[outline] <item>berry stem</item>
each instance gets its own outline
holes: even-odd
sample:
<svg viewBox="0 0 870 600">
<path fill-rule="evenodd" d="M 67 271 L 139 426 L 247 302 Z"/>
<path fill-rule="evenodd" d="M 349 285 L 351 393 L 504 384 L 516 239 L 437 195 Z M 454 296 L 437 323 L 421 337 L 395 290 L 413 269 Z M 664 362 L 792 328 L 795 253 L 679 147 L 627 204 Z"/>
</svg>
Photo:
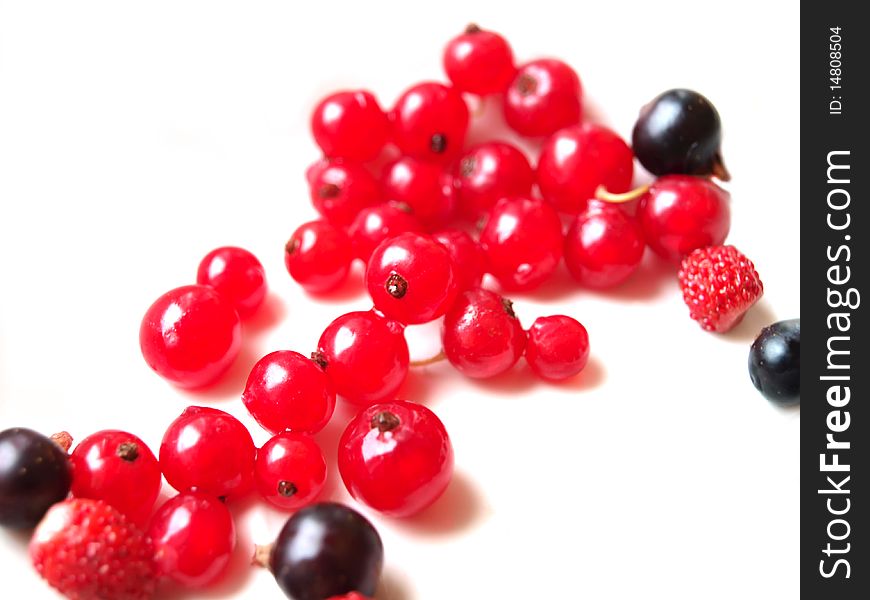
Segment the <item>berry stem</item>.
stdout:
<svg viewBox="0 0 870 600">
<path fill-rule="evenodd" d="M 410 366 L 415 367 L 421 367 L 426 366 L 440 362 L 446 360 L 446 356 L 443 350 L 436 355 L 432 357 L 424 359 L 414 361 L 410 361 Z"/>
<path fill-rule="evenodd" d="M 389 295 L 396 299 L 401 299 L 407 293 L 408 287 L 408 281 L 400 275 L 398 273 L 392 272 L 385 283 L 385 289 Z"/>
<path fill-rule="evenodd" d="M 65 451 L 63 452 L 69 452 L 72 445 L 73 439 L 69 433 L 65 431 L 61 431 L 50 436 L 50 439 L 53 441 Z"/>
<path fill-rule="evenodd" d="M 288 498 L 294 496 L 298 491 L 298 487 L 292 482 L 284 480 L 279 481 L 277 488 L 279 494 L 283 497 Z"/>
<path fill-rule="evenodd" d="M 718 179 L 724 182 L 730 181 L 731 178 L 730 173 L 726 167 L 722 158 L 721 154 L 717 153 L 714 159 L 712 167 L 712 175 Z"/>
<path fill-rule="evenodd" d="M 393 430 L 400 425 L 401 421 L 396 415 L 388 411 L 382 411 L 375 415 L 372 419 L 370 424 L 372 429 L 378 429 L 382 433 L 388 432 Z"/>
<path fill-rule="evenodd" d="M 596 199 L 610 203 L 623 203 L 632 201 L 646 194 L 651 185 L 647 184 L 624 193 L 612 193 L 608 191 L 605 186 L 601 185 L 596 189 L 595 196 Z"/>
<path fill-rule="evenodd" d="M 269 569 L 270 567 L 270 558 L 273 547 L 274 544 L 262 545 L 254 545 L 254 551 L 251 562 L 252 566 Z"/>
<path fill-rule="evenodd" d="M 117 455 L 122 459 L 128 462 L 134 462 L 139 456 L 139 450 L 138 445 L 134 442 L 126 442 L 121 444 L 120 444 L 117 450 Z"/>
</svg>

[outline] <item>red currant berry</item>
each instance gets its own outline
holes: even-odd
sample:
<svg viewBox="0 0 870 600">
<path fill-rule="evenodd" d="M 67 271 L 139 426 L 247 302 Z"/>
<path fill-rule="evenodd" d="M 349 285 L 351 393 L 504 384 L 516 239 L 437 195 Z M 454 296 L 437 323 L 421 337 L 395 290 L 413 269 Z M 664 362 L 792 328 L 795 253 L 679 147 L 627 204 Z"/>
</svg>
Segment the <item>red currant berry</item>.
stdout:
<svg viewBox="0 0 870 600">
<path fill-rule="evenodd" d="M 160 573 L 187 587 L 203 587 L 215 582 L 225 573 L 236 544 L 236 533 L 232 516 L 225 504 L 218 499 L 202 493 L 188 492 L 179 494 L 165 502 L 154 515 L 149 526 L 148 535 L 154 543 L 155 557 Z"/>
<path fill-rule="evenodd" d="M 312 357 L 326 372 L 337 394 L 358 405 L 368 405 L 393 397 L 407 376 L 409 364 L 409 353 L 402 326 L 372 311 L 362 312 L 350 312 L 334 320 L 324 331 L 318 343 L 318 349 Z"/>
<path fill-rule="evenodd" d="M 442 333 L 443 348 L 446 356 L 453 366 L 465 375 L 474 378 L 486 378 L 493 377 L 509 370 L 521 358 L 526 342 L 526 334 L 513 310 L 511 302 L 490 291 L 479 288 L 463 292 L 445 317 Z"/>
<path fill-rule="evenodd" d="M 628 191 L 631 187 L 633 174 L 633 154 L 628 145 L 616 134 L 603 126 L 589 123 L 560 130 L 546 142 L 542 150 L 537 170 L 538 182 L 542 195 L 560 211 L 573 214 L 583 212 L 589 199 L 593 198 L 598 187 L 602 185 L 610 192 L 617 193 Z"/>
<path fill-rule="evenodd" d="M 253 482 L 253 474 L 256 449 L 249 433 L 243 424 L 230 414 L 213 408 L 190 406 L 170 424 L 164 435 L 159 452 L 160 465 L 167 482 L 179 492 L 198 491 L 217 497 L 239 497 L 251 490 Z"/>
<path fill-rule="evenodd" d="M 501 199 L 493 208 L 480 235 L 480 243 L 486 253 L 490 272 L 506 290 L 530 290 L 537 287 L 552 274 L 561 259 L 563 248 L 561 222 L 554 208 L 546 202 L 526 197 L 515 197 Z"/>
<path fill-rule="evenodd" d="M 443 315 L 455 299 L 457 290 L 451 257 L 446 248 L 430 237 L 415 233 L 406 233 L 384 241 L 376 248 L 369 261 L 366 272 L 366 285 L 376 309 L 387 317 L 405 324 L 417 324 L 431 321 Z"/>
<path fill-rule="evenodd" d="M 564 315 L 557 315 L 537 318 L 528 331 L 528 341 L 525 351 L 525 357 L 532 370 L 542 378 L 550 380 L 562 380 L 578 374 L 587 364 L 589 353 L 589 339 L 585 327 L 575 319 Z"/>
<path fill-rule="evenodd" d="M 156 300 L 145 313 L 140 328 L 140 347 L 146 362 L 155 372 L 176 385 L 187 388 L 201 387 L 213 382 L 228 369 L 238 354 L 241 343 L 241 330 L 239 317 L 231 302 L 209 287 L 197 285 L 191 285 L 173 289 Z"/>
<path fill-rule="evenodd" d="M 335 226 L 344 227 L 350 225 L 362 209 L 372 206 L 380 202 L 381 197 L 377 180 L 364 166 L 344 161 L 327 161 L 321 160 L 310 167 L 306 174 L 309 185 L 310 197 L 314 208 L 328 221 Z"/>
<path fill-rule="evenodd" d="M 119 430 L 105 430 L 92 434 L 81 441 L 70 455 L 70 462 L 73 470 L 72 495 L 79 498 L 89 498 L 106 502 L 140 526 L 147 521 L 160 490 L 161 482 L 161 473 L 158 461 L 146 444 L 136 436 Z"/>
<path fill-rule="evenodd" d="M 299 353 L 291 351 L 276 351 L 265 356 L 256 363 L 250 373 L 242 397 L 243 403 L 260 425 L 273 434 L 286 430 L 316 433 L 324 427 L 332 416 L 335 405 L 335 394 L 327 377 L 317 365 Z"/>
<path fill-rule="evenodd" d="M 387 142 L 389 134 L 389 121 L 373 94 L 365 90 L 338 91 L 320 101 L 314 110 L 311 119 L 311 127 L 314 139 L 327 157 L 339 157 L 359 161 L 367 161 L 376 158 Z"/>
<path fill-rule="evenodd" d="M 642 199 L 638 211 L 639 219 L 648 245 L 659 255 L 669 260 L 677 262 L 697 248 L 723 244 L 730 228 L 729 194 L 708 179 L 684 175 L 669 175 L 657 180 Z"/>
<path fill-rule="evenodd" d="M 485 253 L 476 241 L 466 232 L 456 229 L 446 229 L 432 234 L 432 237 L 446 248 L 451 259 L 458 292 L 479 287 L 483 276 L 487 270 Z"/>
<path fill-rule="evenodd" d="M 313 438 L 304 434 L 292 432 L 285 432 L 272 437 L 258 452 L 255 471 L 257 489 L 264 498 L 277 507 L 289 510 L 295 510 L 312 503 L 323 489 L 327 475 L 327 466 L 321 450 Z"/>
<path fill-rule="evenodd" d="M 540 59 L 528 63 L 520 67 L 506 91 L 504 98 L 504 114 L 508 125 L 521 135 L 532 137 L 548 136 L 563 128 L 580 122 L 582 111 L 582 88 L 579 78 L 574 70 L 565 63 L 555 59 Z"/>
<path fill-rule="evenodd" d="M 441 166 L 435 163 L 420 161 L 410 157 L 402 157 L 386 167 L 382 179 L 382 192 L 384 198 L 404 204 L 410 207 L 413 214 L 422 224 L 430 228 L 442 226 L 452 218 L 455 206 L 455 194 L 452 178 Z"/>
<path fill-rule="evenodd" d="M 421 223 L 411 214 L 409 207 L 394 203 L 387 203 L 361 211 L 349 230 L 355 256 L 367 262 L 375 248 L 384 240 L 406 232 L 422 232 Z"/>
<path fill-rule="evenodd" d="M 626 280 L 640 265 L 645 249 L 645 244 L 642 231 L 638 223 L 624 212 L 615 206 L 604 206 L 589 209 L 576 217 L 566 236 L 564 253 L 566 265 L 573 276 L 580 282 L 589 287 L 601 289 L 615 286 Z"/>
<path fill-rule="evenodd" d="M 433 82 L 424 82 L 411 87 L 401 95 L 391 113 L 394 141 L 403 153 L 419 159 L 441 162 L 445 162 L 458 155 L 463 146 L 469 122 L 469 112 L 460 92 L 454 88 Z"/>
<path fill-rule="evenodd" d="M 502 36 L 494 32 L 483 30 L 476 25 L 470 24 L 463 33 L 449 41 L 445 49 L 443 59 L 444 70 L 455 88 L 461 91 L 482 96 L 503 92 L 513 77 L 516 70 L 514 65 L 512 49 Z"/>
<path fill-rule="evenodd" d="M 348 425 L 339 442 L 338 464 L 341 476 L 348 490 L 355 499 L 380 512 L 397 517 L 406 517 L 417 513 L 430 505 L 441 496 L 452 478 L 454 459 L 452 446 L 444 425 L 432 411 L 421 405 L 409 402 L 396 401 L 372 406 L 360 412 Z"/>
<path fill-rule="evenodd" d="M 310 293 L 322 293 L 334 289 L 347 278 L 353 258 L 351 240 L 344 232 L 324 221 L 318 220 L 303 224 L 295 231 L 285 246 L 285 265 L 292 278 Z"/>
<path fill-rule="evenodd" d="M 454 180 L 459 208 L 463 214 L 476 218 L 487 213 L 498 200 L 504 197 L 526 195 L 530 194 L 535 180 L 535 174 L 526 157 L 519 149 L 505 142 L 495 141 L 475 146 L 467 151 L 458 162 L 455 169 Z"/>
<path fill-rule="evenodd" d="M 245 316 L 252 314 L 262 303 L 267 293 L 267 287 L 264 268 L 256 256 L 244 249 L 236 247 L 220 247 L 207 254 L 199 265 L 197 273 L 197 284 L 209 286 L 213 288 L 220 294 L 231 301 L 240 315 Z"/>
</svg>

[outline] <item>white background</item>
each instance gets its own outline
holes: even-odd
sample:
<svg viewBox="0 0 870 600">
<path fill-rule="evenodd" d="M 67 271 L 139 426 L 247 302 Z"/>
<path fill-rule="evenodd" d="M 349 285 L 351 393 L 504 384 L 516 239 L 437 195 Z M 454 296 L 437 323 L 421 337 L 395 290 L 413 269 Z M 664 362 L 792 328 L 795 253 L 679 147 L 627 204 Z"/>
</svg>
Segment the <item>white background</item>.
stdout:
<svg viewBox="0 0 870 600">
<path fill-rule="evenodd" d="M 441 46 L 471 20 L 507 35 L 519 60 L 551 55 L 572 63 L 583 79 L 588 113 L 628 136 L 639 106 L 668 87 L 695 87 L 714 101 L 724 121 L 726 162 L 732 173 L 732 242 L 754 260 L 765 284 L 765 297 L 733 334 L 709 335 L 688 319 L 671 270 L 650 257 L 632 281 L 612 294 L 578 290 L 563 272 L 537 294 L 513 297 L 526 326 L 537 316 L 564 312 L 580 319 L 590 332 L 593 357 L 583 376 L 560 387 L 537 382 L 524 368 L 490 383 L 469 382 L 443 363 L 414 373 L 401 397 L 426 403 L 442 417 L 454 440 L 457 473 L 444 499 L 417 519 L 401 523 L 369 514 L 384 537 L 387 563 L 379 599 L 564 598 L 798 598 L 799 410 L 777 410 L 756 393 L 746 374 L 747 347 L 762 325 L 799 315 L 799 15 L 795 3 L 756 2 L 748 12 L 723 3 L 673 2 L 537 2 L 345 2 L 0 2 L 0 427 L 29 426 L 47 433 L 66 428 L 78 439 L 101 428 L 127 428 L 157 449 L 164 428 L 187 404 L 207 404 L 230 411 L 249 425 L 258 444 L 267 439 L 237 400 L 248 370 L 258 357 L 276 348 L 310 352 L 326 323 L 346 310 L 369 308 L 358 282 L 322 302 L 309 299 L 283 271 L 283 243 L 297 225 L 313 217 L 302 172 L 318 155 L 307 128 L 309 111 L 320 96 L 341 87 L 370 87 L 387 107 L 404 87 L 423 79 L 441 78 Z M 145 366 L 138 349 L 138 322 L 150 302 L 167 289 L 193 281 L 198 261 L 209 249 L 230 243 L 255 251 L 266 266 L 272 293 L 267 307 L 245 330 L 243 355 L 222 383 L 207 392 L 187 393 L 171 388 Z M 286 517 L 253 499 L 235 506 L 241 546 L 225 583 L 196 597 L 279 598 L 270 574 L 245 567 L 252 542 L 269 542 Z M 0 532 L 4 597 L 53 597 L 28 566 L 23 539 Z M 320 439 L 329 458 L 350 411 L 342 408 Z M 348 500 L 340 482 L 331 481 L 326 497 Z M 479 139 L 499 129 L 476 123 Z"/>
</svg>

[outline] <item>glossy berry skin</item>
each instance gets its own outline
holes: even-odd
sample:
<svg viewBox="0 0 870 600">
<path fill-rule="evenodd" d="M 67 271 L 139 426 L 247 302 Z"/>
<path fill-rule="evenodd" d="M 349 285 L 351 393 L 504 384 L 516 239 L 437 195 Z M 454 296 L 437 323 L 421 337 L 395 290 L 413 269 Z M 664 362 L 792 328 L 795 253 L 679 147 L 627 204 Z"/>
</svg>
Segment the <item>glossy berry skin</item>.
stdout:
<svg viewBox="0 0 870 600">
<path fill-rule="evenodd" d="M 377 179 L 363 166 L 353 162 L 321 160 L 311 166 L 306 172 L 312 205 L 327 221 L 338 227 L 346 227 L 351 224 L 362 209 L 378 204 L 382 199 Z"/>
<path fill-rule="evenodd" d="M 397 203 L 387 203 L 362 210 L 350 227 L 349 232 L 355 257 L 367 262 L 375 248 L 384 240 L 406 232 L 422 232 L 423 228 L 420 223 L 411 212 L 410 208 Z"/>
<path fill-rule="evenodd" d="M 102 500 L 124 514 L 133 522 L 141 526 L 147 521 L 159 493 L 161 484 L 161 471 L 157 459 L 145 443 L 135 435 L 120 430 L 103 430 L 86 437 L 75 448 L 69 457 L 73 471 L 72 496 Z"/>
<path fill-rule="evenodd" d="M 29 546 L 31 562 L 41 577 L 66 597 L 75 600 L 101 599 L 134 600 L 145 600 L 153 596 L 157 583 L 158 573 L 154 558 L 154 549 L 150 539 L 122 514 L 104 502 L 90 499 L 73 498 L 53 505 L 35 530 Z"/>
<path fill-rule="evenodd" d="M 380 512 L 395 517 L 409 517 L 429 506 L 442 495 L 452 478 L 454 459 L 452 446 L 444 425 L 432 411 L 416 403 L 396 401 L 371 406 L 359 413 L 348 425 L 339 441 L 338 464 L 341 476 L 348 490 L 355 499 Z"/>
<path fill-rule="evenodd" d="M 526 334 L 513 310 L 511 302 L 490 291 L 480 288 L 463 292 L 445 317 L 442 332 L 442 342 L 445 355 L 453 366 L 466 376 L 480 379 L 493 377 L 509 370 L 522 356 L 526 343 Z"/>
<path fill-rule="evenodd" d="M 443 315 L 456 299 L 457 285 L 453 269 L 453 262 L 447 249 L 431 237 L 416 233 L 406 233 L 383 241 L 374 251 L 369 261 L 366 272 L 366 285 L 376 309 L 389 318 L 405 324 L 417 324 L 429 322 Z"/>
<path fill-rule="evenodd" d="M 763 285 L 753 263 L 749 259 L 733 246 L 714 246 L 696 249 L 683 260 L 678 275 L 678 280 L 684 301 L 690 310 L 690 317 L 699 323 L 704 330 L 721 333 L 730 330 L 741 321 L 745 313 L 763 294 Z"/>
<path fill-rule="evenodd" d="M 187 388 L 198 388 L 212 383 L 226 371 L 238 355 L 241 343 L 241 330 L 239 316 L 232 303 L 210 287 L 198 285 L 188 285 L 171 290 L 156 300 L 145 313 L 140 328 L 140 348 L 147 364 L 161 376 L 177 386 Z"/>
<path fill-rule="evenodd" d="M 564 380 L 581 372 L 587 363 L 590 349 L 588 334 L 584 326 L 579 322 L 571 317 L 563 315 L 555 315 L 537 318 L 528 331 L 528 342 L 525 349 L 525 357 L 532 370 L 541 378 L 554 381 Z"/>
<path fill-rule="evenodd" d="M 724 180 L 728 177 L 721 160 L 720 149 L 722 133 L 719 114 L 711 102 L 701 94 L 688 89 L 673 89 L 663 93 L 642 108 L 632 132 L 632 145 L 639 162 L 653 175 L 677 174 L 706 175 L 715 174 Z"/>
<path fill-rule="evenodd" d="M 402 153 L 418 159 L 443 163 L 455 158 L 462 150 L 469 122 L 469 112 L 460 92 L 456 88 L 433 82 L 424 82 L 415 85 L 405 91 L 397 101 L 390 115 L 393 127 L 393 138 Z"/>
<path fill-rule="evenodd" d="M 519 68 L 504 95 L 504 116 L 509 126 L 522 136 L 533 137 L 550 136 L 560 129 L 578 124 L 582 114 L 582 89 L 579 77 L 573 69 L 563 62 L 555 59 L 541 59 L 527 63 Z"/>
<path fill-rule="evenodd" d="M 423 226 L 430 229 L 442 226 L 451 220 L 455 210 L 455 192 L 451 175 L 440 164 L 422 161 L 409 157 L 403 157 L 387 165 L 382 176 L 382 194 L 383 198 L 408 206 L 413 214 Z"/>
<path fill-rule="evenodd" d="M 730 229 L 730 196 L 727 192 L 708 179 L 683 175 L 669 175 L 656 180 L 638 206 L 638 215 L 647 243 L 658 255 L 677 263 L 695 249 L 722 244 Z"/>
<path fill-rule="evenodd" d="M 484 30 L 471 23 L 462 34 L 450 40 L 445 49 L 443 57 L 444 70 L 454 87 L 462 92 L 483 96 L 503 92 L 512 79 L 516 70 L 514 65 L 512 49 L 502 36 L 494 32 Z"/>
<path fill-rule="evenodd" d="M 562 213 L 577 214 L 586 208 L 588 200 L 595 197 L 596 189 L 600 186 L 613 193 L 627 192 L 631 187 L 633 174 L 633 154 L 627 144 L 613 131 L 603 126 L 588 123 L 560 130 L 547 140 L 542 149 L 537 170 L 537 180 L 543 196 Z"/>
<path fill-rule="evenodd" d="M 398 323 L 372 311 L 360 312 L 350 312 L 335 319 L 323 332 L 318 343 L 318 349 L 311 358 L 321 365 L 332 383 L 336 393 L 354 404 L 365 406 L 392 398 L 406 379 L 409 365 L 409 353 L 402 326 Z"/>
<path fill-rule="evenodd" d="M 348 90 L 334 93 L 321 100 L 314 109 L 311 119 L 311 128 L 314 139 L 325 155 L 331 158 L 344 158 L 354 161 L 367 161 L 377 157 L 387 142 L 389 135 L 389 123 L 386 115 L 371 92 L 364 90 Z"/>
<path fill-rule="evenodd" d="M 321 450 L 313 438 L 305 434 L 292 432 L 283 432 L 273 437 L 258 451 L 255 472 L 256 484 L 259 492 L 269 503 L 286 510 L 296 510 L 313 502 L 323 489 L 327 475 L 327 466 Z"/>
<path fill-rule="evenodd" d="M 466 232 L 456 229 L 445 229 L 432 234 L 432 238 L 445 247 L 452 261 L 454 276 L 458 293 L 481 286 L 483 276 L 487 270 L 485 253 L 478 243 Z"/>
<path fill-rule="evenodd" d="M 800 403 L 800 319 L 791 319 L 777 322 L 763 329 L 751 346 L 748 363 L 750 378 L 754 386 L 770 401 L 781 406 L 792 406 Z"/>
<path fill-rule="evenodd" d="M 285 245 L 284 259 L 286 268 L 291 277 L 308 292 L 316 294 L 329 292 L 345 281 L 350 270 L 353 259 L 352 242 L 346 233 L 322 219 L 305 223 L 297 228 Z"/>
<path fill-rule="evenodd" d="M 635 272 L 641 263 L 646 246 L 641 228 L 637 221 L 615 206 L 603 206 L 588 209 L 574 220 L 565 238 L 564 258 L 568 269 L 577 281 L 588 287 L 602 289 L 614 287 L 623 282 Z"/>
<path fill-rule="evenodd" d="M 0 432 L 0 526 L 15 529 L 29 529 L 37 524 L 52 505 L 67 497 L 71 484 L 71 470 L 66 453 L 48 437 L 27 428 L 11 428 Z"/>
<path fill-rule="evenodd" d="M 217 497 L 240 497 L 252 489 L 256 449 L 249 433 L 242 423 L 226 412 L 206 407 L 189 406 L 170 425 L 164 435 L 159 452 L 159 462 L 167 482 L 179 492 L 198 491 Z"/>
<path fill-rule="evenodd" d="M 381 538 L 368 520 L 347 506 L 333 503 L 320 503 L 298 511 L 287 520 L 272 548 L 269 558 L 269 567 L 282 591 L 292 600 L 321 600 L 354 592 L 373 597 L 382 570 L 384 553 Z"/>
<path fill-rule="evenodd" d="M 502 198 L 530 194 L 535 181 L 535 174 L 525 155 L 516 147 L 504 142 L 492 141 L 472 147 L 459 160 L 454 170 L 454 185 L 460 212 L 472 218 L 484 215 Z"/>
<path fill-rule="evenodd" d="M 551 205 L 543 201 L 526 197 L 515 197 L 501 199 L 493 208 L 480 235 L 480 243 L 486 254 L 489 271 L 506 290 L 531 290 L 543 283 L 555 270 L 562 256 L 563 249 L 562 226 L 558 215 Z"/>
<path fill-rule="evenodd" d="M 148 533 L 154 544 L 155 558 L 160 573 L 187 587 L 200 588 L 215 582 L 224 574 L 236 545 L 236 531 L 231 513 L 221 500 L 203 493 L 188 492 L 179 494 L 168 500 L 157 510 L 150 523 Z"/>
<path fill-rule="evenodd" d="M 294 351 L 275 351 L 261 358 L 253 367 L 248 377 L 242 399 L 245 406 L 263 428 L 274 434 L 286 430 L 315 433 L 323 429 L 331 417 L 335 407 L 335 394 L 327 377 L 319 366 L 308 358 Z"/>
<path fill-rule="evenodd" d="M 250 315 L 262 304 L 267 292 L 267 286 L 264 268 L 258 259 L 250 252 L 242 248 L 228 246 L 215 249 L 208 253 L 199 264 L 197 275 L 197 284 L 211 287 L 221 295 L 230 300 L 241 317 Z"/>
</svg>

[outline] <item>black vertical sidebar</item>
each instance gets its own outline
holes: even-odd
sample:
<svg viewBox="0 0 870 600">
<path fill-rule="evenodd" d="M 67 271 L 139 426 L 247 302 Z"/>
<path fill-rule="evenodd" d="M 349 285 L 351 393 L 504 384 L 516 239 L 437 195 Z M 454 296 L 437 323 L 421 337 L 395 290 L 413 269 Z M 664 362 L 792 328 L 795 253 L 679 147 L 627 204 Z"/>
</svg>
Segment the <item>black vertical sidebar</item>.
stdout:
<svg viewBox="0 0 870 600">
<path fill-rule="evenodd" d="M 870 68 L 870 24 L 859 16 L 859 2 L 832 1 L 801 2 L 801 119 L 801 299 L 802 303 L 801 408 L 801 591 L 803 598 L 839 600 L 870 598 L 870 534 L 867 530 L 870 498 L 870 425 L 870 384 L 870 362 L 867 351 L 870 335 L 864 302 L 870 303 L 870 291 L 866 286 L 870 257 L 867 240 L 870 235 L 870 138 L 865 112 L 870 110 L 867 81 Z"/>
</svg>

